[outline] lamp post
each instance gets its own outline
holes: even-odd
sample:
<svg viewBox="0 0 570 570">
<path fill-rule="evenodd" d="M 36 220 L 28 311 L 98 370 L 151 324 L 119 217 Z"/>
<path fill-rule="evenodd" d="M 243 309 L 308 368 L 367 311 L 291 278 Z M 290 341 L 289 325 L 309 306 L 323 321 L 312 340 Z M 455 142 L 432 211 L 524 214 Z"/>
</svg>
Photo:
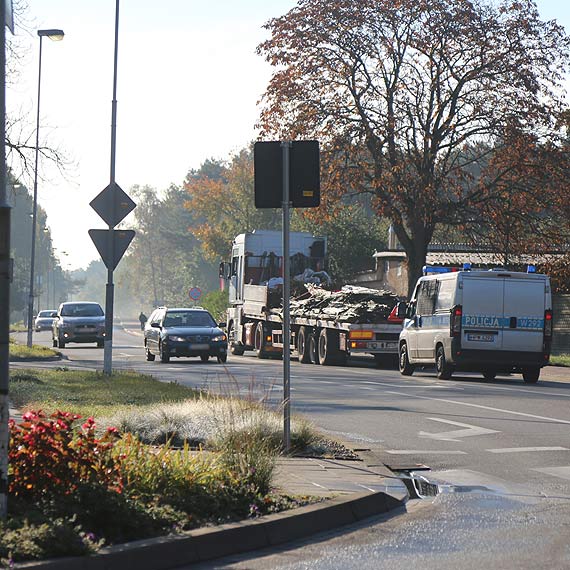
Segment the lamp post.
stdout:
<svg viewBox="0 0 570 570">
<path fill-rule="evenodd" d="M 37 104 L 36 138 L 35 147 L 35 162 L 34 183 L 32 225 L 31 256 L 30 265 L 30 277 L 28 307 L 27 338 L 27 346 L 32 347 L 33 323 L 34 289 L 34 276 L 35 254 L 37 207 L 38 156 L 39 156 L 39 137 L 40 115 L 41 74 L 42 54 L 42 41 L 43 37 L 48 37 L 55 41 L 63 40 L 64 32 L 58 29 L 46 29 L 37 31 L 39 38 L 39 60 L 38 81 Z"/>
</svg>

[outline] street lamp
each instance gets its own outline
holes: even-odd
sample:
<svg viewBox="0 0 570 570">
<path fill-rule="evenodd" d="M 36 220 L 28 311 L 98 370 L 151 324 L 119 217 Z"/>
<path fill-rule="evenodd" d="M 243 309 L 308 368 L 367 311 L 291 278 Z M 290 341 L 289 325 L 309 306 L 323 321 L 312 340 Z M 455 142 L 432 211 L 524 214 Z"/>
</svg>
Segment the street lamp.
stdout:
<svg viewBox="0 0 570 570">
<path fill-rule="evenodd" d="M 32 228 L 30 278 L 28 306 L 28 317 L 27 346 L 32 347 L 33 323 L 34 287 L 35 244 L 36 236 L 37 198 L 38 162 L 39 150 L 40 103 L 41 85 L 42 44 L 43 37 L 48 37 L 55 41 L 63 40 L 64 32 L 58 29 L 46 29 L 37 31 L 39 38 L 39 61 L 37 103 L 36 137 L 35 150 L 35 161 L 34 184 L 32 221 Z"/>
</svg>

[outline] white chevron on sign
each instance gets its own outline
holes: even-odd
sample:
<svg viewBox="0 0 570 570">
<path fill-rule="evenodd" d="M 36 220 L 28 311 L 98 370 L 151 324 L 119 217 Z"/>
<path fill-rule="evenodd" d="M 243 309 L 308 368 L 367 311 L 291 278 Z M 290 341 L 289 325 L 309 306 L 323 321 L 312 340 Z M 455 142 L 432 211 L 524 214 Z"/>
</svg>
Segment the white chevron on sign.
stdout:
<svg viewBox="0 0 570 570">
<path fill-rule="evenodd" d="M 444 419 L 431 417 L 426 419 L 457 426 L 464 428 L 464 429 L 436 433 L 421 431 L 417 434 L 422 437 L 445 441 L 460 441 L 460 438 L 468 437 L 472 436 L 485 435 L 493 433 L 499 433 L 499 431 L 466 424 Z"/>
</svg>

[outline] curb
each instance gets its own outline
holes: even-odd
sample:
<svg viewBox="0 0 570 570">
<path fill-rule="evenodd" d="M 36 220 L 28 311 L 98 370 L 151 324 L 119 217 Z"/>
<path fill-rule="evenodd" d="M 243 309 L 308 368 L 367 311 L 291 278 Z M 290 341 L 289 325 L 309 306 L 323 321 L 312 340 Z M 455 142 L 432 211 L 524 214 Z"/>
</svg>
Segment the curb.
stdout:
<svg viewBox="0 0 570 570">
<path fill-rule="evenodd" d="M 130 567 L 139 570 L 166 570 L 189 564 L 277 545 L 356 522 L 404 506 L 405 500 L 401 501 L 383 492 L 354 494 L 349 498 L 344 497 L 326 500 L 321 503 L 249 520 L 212 527 L 201 528 L 178 535 L 142 540 L 104 548 L 96 554 L 89 556 L 60 558 L 34 562 L 17 563 L 13 568 L 31 570 L 123 570 Z"/>
</svg>

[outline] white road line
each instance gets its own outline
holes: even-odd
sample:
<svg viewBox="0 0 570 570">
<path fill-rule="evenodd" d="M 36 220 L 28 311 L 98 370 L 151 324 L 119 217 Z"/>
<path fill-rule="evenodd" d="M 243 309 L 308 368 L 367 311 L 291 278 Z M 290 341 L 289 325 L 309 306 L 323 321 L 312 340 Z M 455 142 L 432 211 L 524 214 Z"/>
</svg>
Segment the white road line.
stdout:
<svg viewBox="0 0 570 570">
<path fill-rule="evenodd" d="M 441 398 L 413 395 L 414 398 L 423 399 L 433 401 L 437 401 L 461 406 L 470 407 L 496 412 L 500 412 L 513 415 L 535 419 L 545 420 L 550 422 L 570 425 L 570 421 L 554 418 L 536 415 L 488 406 L 464 402 Z M 409 397 L 411 394 L 392 391 L 386 391 L 386 393 Z"/>
<path fill-rule="evenodd" d="M 486 451 L 493 453 L 506 453 L 529 452 L 554 451 L 561 451 L 568 450 L 568 448 L 556 446 L 550 447 L 529 447 L 509 448 L 505 448 L 487 449 Z"/>
<path fill-rule="evenodd" d="M 559 467 L 538 468 L 534 468 L 531 470 L 535 471 L 556 477 L 567 479 L 570 479 L 570 466 L 561 466 Z"/>
<path fill-rule="evenodd" d="M 428 450 L 383 450 L 387 453 L 394 455 L 415 455 L 419 454 L 424 455 L 454 455 L 465 454 L 467 453 L 462 451 L 456 450 L 441 451 L 435 450 L 432 451 Z"/>
<path fill-rule="evenodd" d="M 418 432 L 418 436 L 444 441 L 459 441 L 459 438 L 469 437 L 482 435 L 486 435 L 494 433 L 500 433 L 499 431 L 480 427 L 444 419 L 432 417 L 428 418 L 429 419 L 435 421 L 458 426 L 464 428 L 464 429 L 435 433 L 422 431 Z"/>
</svg>

